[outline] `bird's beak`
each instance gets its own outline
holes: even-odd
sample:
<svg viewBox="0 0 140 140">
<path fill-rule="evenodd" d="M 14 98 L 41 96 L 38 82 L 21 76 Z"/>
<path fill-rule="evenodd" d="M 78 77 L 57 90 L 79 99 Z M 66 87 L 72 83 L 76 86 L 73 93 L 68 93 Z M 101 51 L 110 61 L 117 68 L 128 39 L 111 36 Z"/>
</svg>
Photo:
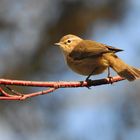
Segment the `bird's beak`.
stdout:
<svg viewBox="0 0 140 140">
<path fill-rule="evenodd" d="M 55 43 L 55 45 L 60 46 L 61 46 L 61 45 L 60 41 L 59 43 Z"/>
</svg>

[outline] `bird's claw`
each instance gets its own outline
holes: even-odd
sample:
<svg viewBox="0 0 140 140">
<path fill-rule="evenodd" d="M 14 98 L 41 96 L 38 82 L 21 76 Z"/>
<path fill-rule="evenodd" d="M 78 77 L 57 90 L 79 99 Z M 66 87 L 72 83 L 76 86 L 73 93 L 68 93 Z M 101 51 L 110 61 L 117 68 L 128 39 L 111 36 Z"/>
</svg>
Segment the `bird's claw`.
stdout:
<svg viewBox="0 0 140 140">
<path fill-rule="evenodd" d="M 87 77 L 85 81 L 87 82 L 87 86 L 85 86 L 89 89 L 91 89 L 91 86 L 92 80 Z"/>
<path fill-rule="evenodd" d="M 113 77 L 109 76 L 108 79 L 109 79 L 109 83 L 112 84 L 113 84 L 113 80 L 112 82 Z"/>
</svg>

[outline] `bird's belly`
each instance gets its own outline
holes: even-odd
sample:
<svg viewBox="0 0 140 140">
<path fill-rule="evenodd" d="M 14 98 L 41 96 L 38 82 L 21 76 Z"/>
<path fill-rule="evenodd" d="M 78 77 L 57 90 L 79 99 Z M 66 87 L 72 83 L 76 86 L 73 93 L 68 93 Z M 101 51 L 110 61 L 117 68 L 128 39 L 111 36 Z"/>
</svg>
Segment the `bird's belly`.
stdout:
<svg viewBox="0 0 140 140">
<path fill-rule="evenodd" d="M 73 60 L 72 58 L 68 58 L 67 61 L 68 66 L 75 72 L 82 75 L 90 75 L 92 72 L 92 75 L 96 75 L 104 72 L 109 65 L 108 65 L 107 61 L 102 58 L 103 57 L 99 58 L 98 57 L 93 59 L 91 58 L 90 58 L 79 60 Z"/>
</svg>

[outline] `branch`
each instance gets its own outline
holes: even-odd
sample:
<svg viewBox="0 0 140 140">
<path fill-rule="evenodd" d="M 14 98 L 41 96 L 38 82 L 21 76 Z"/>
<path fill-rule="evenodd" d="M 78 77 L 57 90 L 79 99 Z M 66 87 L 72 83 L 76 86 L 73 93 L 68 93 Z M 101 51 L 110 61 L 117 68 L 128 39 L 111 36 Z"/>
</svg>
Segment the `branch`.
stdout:
<svg viewBox="0 0 140 140">
<path fill-rule="evenodd" d="M 1 97 L 0 95 L 0 100 L 25 100 L 25 99 L 40 95 L 47 94 L 54 91 L 59 88 L 63 88 L 84 87 L 88 87 L 88 88 L 93 86 L 97 86 L 101 85 L 110 84 L 124 80 L 125 79 L 119 76 L 114 76 L 116 77 L 100 79 L 96 80 L 84 81 L 71 81 L 67 82 L 65 81 L 53 82 L 49 82 L 31 81 L 14 80 L 6 79 L 0 79 L 0 84 L 1 86 L 4 85 L 4 88 L 0 87 Z M 48 88 L 47 90 L 39 91 L 40 92 L 28 93 L 23 93 L 25 94 L 16 91 L 9 87 L 8 86 L 8 85 L 15 86 L 25 86 L 40 87 L 44 87 Z M 6 92 L 5 89 L 9 90 L 11 93 Z"/>
</svg>

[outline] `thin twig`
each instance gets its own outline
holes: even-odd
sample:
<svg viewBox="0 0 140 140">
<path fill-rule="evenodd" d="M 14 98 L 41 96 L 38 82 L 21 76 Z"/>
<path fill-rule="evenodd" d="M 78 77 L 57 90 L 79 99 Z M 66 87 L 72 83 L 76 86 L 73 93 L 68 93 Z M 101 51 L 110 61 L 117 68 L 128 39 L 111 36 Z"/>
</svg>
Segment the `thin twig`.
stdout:
<svg viewBox="0 0 140 140">
<path fill-rule="evenodd" d="M 112 77 L 110 81 L 110 78 L 107 78 L 95 80 L 91 80 L 90 82 L 82 81 L 76 82 L 78 81 L 70 81 L 66 82 L 68 81 L 51 82 L 47 82 L 33 81 L 28 81 L 18 80 L 4 79 L 0 79 L 0 85 L 9 85 L 24 86 L 30 86 L 34 87 L 32 86 L 39 87 L 56 87 L 60 88 L 71 87 L 82 87 L 97 86 L 105 84 L 115 83 L 116 82 L 124 80 L 125 79 L 119 76 L 114 76 L 116 77 Z"/>
<path fill-rule="evenodd" d="M 96 80 L 82 81 L 76 82 L 78 81 L 70 81 L 68 82 L 64 81 L 54 82 L 49 82 L 31 81 L 14 80 L 6 79 L 0 79 L 0 85 L 3 85 L 13 93 L 15 94 L 6 93 L 2 87 L 0 87 L 1 97 L 0 95 L 0 100 L 25 100 L 25 99 L 41 95 L 50 93 L 54 91 L 59 88 L 63 88 L 82 87 L 88 87 L 88 88 L 92 86 L 97 86 L 101 85 L 110 84 L 120 81 L 124 80 L 125 79 L 119 76 L 114 76 L 116 77 L 100 79 Z M 10 87 L 10 88 L 6 85 L 9 85 L 14 86 L 12 85 L 19 86 L 24 86 L 41 87 L 45 87 L 49 88 L 49 89 L 37 92 L 32 93 L 28 93 L 24 94 L 16 91 Z"/>
</svg>

